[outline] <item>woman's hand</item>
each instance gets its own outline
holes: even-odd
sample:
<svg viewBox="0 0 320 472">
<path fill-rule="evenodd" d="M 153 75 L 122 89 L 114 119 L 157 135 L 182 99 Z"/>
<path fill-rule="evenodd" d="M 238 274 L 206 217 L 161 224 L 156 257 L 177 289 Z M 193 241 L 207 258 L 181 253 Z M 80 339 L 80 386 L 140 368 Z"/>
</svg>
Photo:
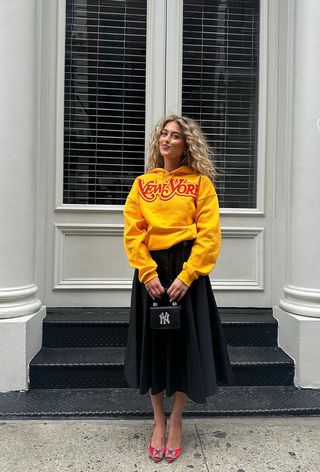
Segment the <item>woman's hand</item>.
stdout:
<svg viewBox="0 0 320 472">
<path fill-rule="evenodd" d="M 148 292 L 152 299 L 159 298 L 161 298 L 162 294 L 166 291 L 165 290 L 160 281 L 159 277 L 155 277 L 146 283 L 145 284 L 146 291 Z"/>
<path fill-rule="evenodd" d="M 189 287 L 180 280 L 181 279 L 176 278 L 167 291 L 168 295 L 170 298 L 170 302 L 175 301 L 179 301 L 183 298 L 187 291 Z"/>
</svg>

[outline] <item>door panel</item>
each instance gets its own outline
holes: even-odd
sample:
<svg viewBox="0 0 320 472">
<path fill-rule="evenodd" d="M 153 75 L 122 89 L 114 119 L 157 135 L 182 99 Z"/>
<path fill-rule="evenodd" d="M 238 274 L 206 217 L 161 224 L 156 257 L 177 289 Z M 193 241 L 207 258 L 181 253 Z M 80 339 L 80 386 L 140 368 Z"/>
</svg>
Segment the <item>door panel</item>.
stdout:
<svg viewBox="0 0 320 472">
<path fill-rule="evenodd" d="M 45 28 L 43 41 L 50 56 L 42 58 L 46 73 L 42 80 L 42 151 L 46 158 L 42 164 L 42 173 L 47 179 L 47 201 L 44 205 L 46 214 L 46 247 L 43 259 L 44 278 L 38 281 L 45 305 L 51 306 L 129 306 L 133 270 L 128 265 L 122 245 L 123 225 L 122 206 L 127 192 L 135 176 L 143 172 L 144 128 L 147 136 L 154 122 L 165 113 L 192 113 L 190 93 L 199 101 L 199 91 L 186 84 L 184 76 L 189 71 L 184 65 L 183 44 L 187 45 L 182 0 L 126 0 L 128 8 L 136 6 L 140 12 L 148 5 L 139 21 L 140 27 L 145 20 L 145 51 L 141 45 L 141 33 L 136 30 L 134 12 L 125 25 L 125 9 L 112 10 L 116 2 L 94 2 L 105 7 L 104 16 L 93 21 L 94 11 L 84 21 L 85 0 L 73 1 L 80 7 L 79 16 L 73 14 L 73 22 L 82 25 L 78 30 L 79 50 L 95 55 L 93 63 L 79 55 L 74 66 L 69 56 L 76 44 L 66 50 L 65 36 L 68 43 L 68 16 L 72 13 L 65 1 L 43 5 L 44 24 L 50 23 L 51 28 Z M 227 121 L 218 127 L 214 119 L 205 121 L 203 117 L 194 115 L 204 126 L 217 146 L 223 178 L 217 186 L 220 199 L 223 236 L 222 250 L 217 265 L 210 276 L 219 306 L 271 306 L 272 222 L 273 195 L 272 186 L 273 160 L 266 160 L 267 142 L 272 144 L 272 136 L 265 118 L 266 109 L 268 74 L 265 55 L 268 14 L 265 2 L 261 2 L 260 21 L 259 89 L 252 105 L 257 107 L 249 116 L 256 121 L 249 141 L 241 137 L 238 151 L 249 142 L 251 150 L 256 147 L 255 158 L 246 159 L 247 173 L 245 177 L 227 164 L 232 161 L 232 134 L 237 125 L 232 116 L 232 107 L 228 107 Z M 123 37 L 121 52 L 116 29 L 113 40 L 102 26 L 113 21 L 115 29 L 121 22 Z M 103 58 L 97 55 L 97 28 L 106 38 L 102 50 Z M 203 89 L 216 98 L 216 83 L 209 78 Z M 138 56 L 145 79 L 136 81 Z M 221 144 L 215 142 L 227 125 L 230 129 Z M 209 47 L 201 60 L 210 63 L 212 51 Z M 90 44 L 84 48 L 85 35 L 91 35 Z M 233 191 L 237 181 L 239 185 L 241 198 Z M 113 66 L 124 66 L 115 76 Z M 96 90 L 93 85 L 92 72 L 96 75 Z M 268 91 L 268 100 L 272 100 L 273 88 Z M 242 151 L 233 161 L 241 162 Z M 224 90 L 220 101 L 227 100 Z M 205 94 L 204 110 L 209 103 Z M 69 86 L 72 76 L 74 80 L 71 90 Z M 214 1 L 213 5 L 229 3 Z M 103 66 L 98 77 L 99 64 Z M 189 91 L 189 99 L 185 93 L 186 87 Z M 145 88 L 141 96 L 141 83 Z M 91 78 L 84 79 L 90 72 Z"/>
<path fill-rule="evenodd" d="M 182 92 L 182 113 L 194 118 L 200 123 L 215 154 L 215 160 L 218 171 L 218 178 L 215 184 L 219 198 L 223 231 L 222 247 L 218 262 L 211 275 L 211 280 L 220 306 L 269 306 L 271 302 L 270 276 L 271 270 L 271 258 L 265 257 L 272 251 L 269 227 L 271 219 L 266 210 L 271 211 L 271 206 L 265 207 L 265 185 L 268 174 L 273 168 L 266 168 L 266 147 L 263 115 L 265 111 L 266 61 L 265 53 L 266 37 L 261 34 L 268 18 L 264 3 L 257 0 L 229 1 L 184 0 L 183 17 Z"/>
</svg>

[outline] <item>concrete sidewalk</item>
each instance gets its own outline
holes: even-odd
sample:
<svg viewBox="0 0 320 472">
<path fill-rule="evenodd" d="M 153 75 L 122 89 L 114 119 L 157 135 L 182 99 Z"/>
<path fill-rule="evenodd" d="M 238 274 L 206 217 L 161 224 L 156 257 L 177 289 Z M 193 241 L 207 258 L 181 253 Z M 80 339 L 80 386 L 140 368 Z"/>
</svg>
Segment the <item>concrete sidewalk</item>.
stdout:
<svg viewBox="0 0 320 472">
<path fill-rule="evenodd" d="M 186 419 L 184 429 L 184 448 L 182 456 L 171 465 L 163 461 L 158 464 L 153 463 L 147 456 L 147 447 L 151 437 L 152 421 L 148 420 L 31 420 L 0 421 L 0 442 L 1 446 L 0 465 L 0 472 L 57 472 L 61 471 L 83 472 L 92 471 L 97 472 L 112 471 L 145 472 L 150 471 L 155 472 L 164 470 L 205 472 L 267 472 L 271 471 L 288 472 L 320 472 L 320 417 L 270 418 L 232 418 Z"/>
</svg>

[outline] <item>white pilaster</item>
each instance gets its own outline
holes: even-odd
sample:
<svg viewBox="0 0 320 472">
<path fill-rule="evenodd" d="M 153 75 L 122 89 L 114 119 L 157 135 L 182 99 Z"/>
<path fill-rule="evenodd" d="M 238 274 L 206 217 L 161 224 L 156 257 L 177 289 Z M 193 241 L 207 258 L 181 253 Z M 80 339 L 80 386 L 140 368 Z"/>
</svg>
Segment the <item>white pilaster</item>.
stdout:
<svg viewBox="0 0 320 472">
<path fill-rule="evenodd" d="M 38 2 L 34 0 L 26 2 L 13 0 L 0 3 L 0 127 L 1 131 L 0 146 L 0 195 L 1 207 L 0 230 L 0 335 L 1 339 L 0 352 L 0 391 L 27 389 L 28 365 L 30 360 L 41 347 L 41 325 L 45 311 L 36 295 L 37 289 L 35 282 L 36 212 L 37 132 L 38 128 L 37 73 L 37 32 L 38 28 L 37 15 Z"/>
<path fill-rule="evenodd" d="M 279 308 L 275 308 L 275 315 L 279 322 L 279 343 L 296 361 L 296 384 L 303 387 L 320 387 L 320 353 L 319 348 L 320 320 L 320 246 L 319 242 L 320 226 L 320 197 L 319 186 L 320 164 L 320 131 L 318 125 L 320 113 L 320 89 L 319 85 L 320 67 L 320 16 L 318 0 L 295 0 L 294 25 L 293 100 L 292 115 L 290 187 L 288 191 L 288 201 L 289 213 L 287 233 L 287 282 L 284 288 L 284 297 L 280 300 Z"/>
</svg>

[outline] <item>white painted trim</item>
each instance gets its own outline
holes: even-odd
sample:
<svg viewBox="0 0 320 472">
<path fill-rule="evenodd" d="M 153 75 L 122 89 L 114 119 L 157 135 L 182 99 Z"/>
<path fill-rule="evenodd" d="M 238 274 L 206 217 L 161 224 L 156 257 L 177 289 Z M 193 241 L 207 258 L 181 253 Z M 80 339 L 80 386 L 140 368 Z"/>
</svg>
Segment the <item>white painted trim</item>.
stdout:
<svg viewBox="0 0 320 472">
<path fill-rule="evenodd" d="M 18 300 L 31 297 L 32 296 L 36 294 L 38 290 L 38 286 L 31 284 L 33 285 L 29 285 L 21 287 L 15 287 L 3 289 L 0 289 L 0 302 L 5 301 L 14 300 Z"/>
<path fill-rule="evenodd" d="M 56 208 L 55 209 L 56 212 L 91 212 L 89 213 L 96 212 L 112 212 L 123 213 L 124 207 L 124 205 L 91 205 L 75 204 L 77 205 L 71 204 L 63 204 Z"/>
<path fill-rule="evenodd" d="M 211 285 L 214 290 L 227 290 L 236 291 L 240 290 L 251 291 L 251 290 L 260 291 L 264 290 L 264 237 L 265 227 L 222 227 L 222 238 L 225 239 L 229 237 L 236 238 L 253 238 L 255 243 L 254 252 L 254 276 L 252 280 L 232 280 L 231 278 L 225 279 L 219 279 L 215 278 L 211 280 Z"/>
<path fill-rule="evenodd" d="M 210 279 L 212 288 L 215 292 L 218 291 L 262 291 L 264 290 L 259 283 L 257 283 L 251 280 L 243 280 L 239 281 L 230 279 L 226 280 L 220 279 L 222 280 Z"/>
<path fill-rule="evenodd" d="M 287 296 L 299 300 L 304 300 L 310 302 L 315 302 L 319 304 L 320 304 L 320 290 L 318 289 L 314 289 L 299 287 L 291 285 L 288 285 L 284 287 L 284 291 Z"/>
<path fill-rule="evenodd" d="M 64 235 L 71 235 L 96 234 L 123 236 L 124 224 L 103 224 L 55 223 L 55 230 L 54 284 L 53 290 L 113 289 L 118 290 L 130 290 L 132 286 L 132 279 L 81 278 L 63 279 Z M 212 289 L 220 291 L 237 291 L 241 290 L 250 291 L 260 291 L 264 289 L 264 260 L 263 256 L 264 236 L 264 227 L 222 227 L 223 238 L 233 237 L 234 238 L 253 238 L 255 243 L 254 252 L 254 278 L 249 280 L 215 279 L 211 281 Z"/>
<path fill-rule="evenodd" d="M 90 233 L 94 234 L 99 233 L 99 234 L 122 235 L 124 228 L 124 224 L 105 224 L 103 223 L 99 224 L 93 223 L 95 224 L 87 223 L 55 223 L 54 225 L 56 229 L 60 230 L 66 234 L 79 234 Z"/>
<path fill-rule="evenodd" d="M 53 288 L 54 291 L 61 290 L 123 290 L 127 291 L 132 289 L 132 279 L 116 279 L 118 280 L 104 278 L 100 280 L 97 278 L 92 279 L 86 278 L 80 278 L 78 279 L 74 278 L 69 280 L 62 280 L 56 284 Z"/>
<path fill-rule="evenodd" d="M 102 212 L 112 212 L 123 213 L 124 205 L 88 205 L 76 204 L 78 205 L 70 204 L 63 204 L 58 207 L 54 208 L 56 212 L 67 212 L 71 211 L 76 212 Z M 264 216 L 264 213 L 254 208 L 252 209 L 239 208 L 239 209 L 224 208 L 220 208 L 220 215 L 237 216 Z"/>
<path fill-rule="evenodd" d="M 277 22 L 276 37 L 276 52 L 277 56 L 274 65 L 275 74 L 277 74 L 277 88 L 275 100 L 276 111 L 272 110 L 276 117 L 275 127 L 274 172 L 274 184 L 272 189 L 274 193 L 273 206 L 273 231 L 272 246 L 273 250 L 272 271 L 272 304 L 277 306 L 283 295 L 283 287 L 288 279 L 288 241 L 287 237 L 290 225 L 291 177 L 290 173 L 291 161 L 291 136 L 293 113 L 292 95 L 293 91 L 293 66 L 294 44 L 294 0 L 283 0 L 283 2 L 276 2 L 274 18 Z"/>
<path fill-rule="evenodd" d="M 55 223 L 55 238 L 54 270 L 53 279 L 54 283 L 53 290 L 66 289 L 124 289 L 126 290 L 131 288 L 132 283 L 132 279 L 125 279 L 89 278 L 74 278 L 66 280 L 63 277 L 64 245 L 64 239 L 65 235 L 90 235 L 123 236 L 124 228 L 124 224 L 95 224 L 85 223 L 81 224 L 77 223 Z"/>
<path fill-rule="evenodd" d="M 5 289 L 0 289 L 0 319 L 14 318 L 29 315 L 33 315 L 40 309 L 41 305 L 41 301 L 35 297 L 38 287 L 32 284 L 27 286 L 7 288 Z"/>
<path fill-rule="evenodd" d="M 230 208 L 220 208 L 220 213 L 221 215 L 234 216 L 265 216 L 265 213 L 255 208 L 249 209 L 251 208 L 236 208 L 238 209 Z"/>
<path fill-rule="evenodd" d="M 268 23 L 270 12 L 268 2 L 268 0 L 260 0 L 260 26 L 259 37 L 260 41 L 259 54 L 259 84 L 258 129 L 257 163 L 257 210 L 263 214 L 265 213 L 265 197 L 266 163 L 266 159 L 267 155 L 266 151 L 267 143 L 267 111 L 268 113 L 267 100 L 268 72 Z"/>
<path fill-rule="evenodd" d="M 36 249 L 37 253 L 36 276 L 37 285 L 39 286 L 39 299 L 46 300 L 46 291 L 47 265 L 52 266 L 51 259 L 51 253 L 48 259 L 48 225 L 54 206 L 55 165 L 56 135 L 56 80 L 57 76 L 56 63 L 57 29 L 58 2 L 39 2 L 41 5 L 41 36 L 40 45 L 41 49 L 40 92 L 40 107 L 39 122 L 40 126 L 39 137 L 39 149 L 38 170 L 39 176 L 38 180 L 39 184 L 38 199 L 38 219 L 36 229 Z"/>
<path fill-rule="evenodd" d="M 292 131 L 293 127 L 294 111 L 293 99 L 294 91 L 294 67 L 295 35 L 294 31 L 295 21 L 295 0 L 288 0 L 288 31 L 287 54 L 287 89 L 286 112 L 286 124 L 287 122 L 285 137 L 285 169 L 284 192 L 285 210 L 284 218 L 285 222 L 284 237 L 285 244 L 284 257 L 284 263 L 285 271 L 284 278 L 286 282 L 289 278 L 289 253 L 291 249 L 288 245 L 288 237 L 291 225 L 291 212 L 289 211 L 291 206 L 292 184 L 292 176 L 291 172 L 292 162 L 292 142 L 293 138 Z"/>
<path fill-rule="evenodd" d="M 43 282 L 45 278 L 45 236 L 47 228 L 46 224 L 47 218 L 47 184 L 43 190 L 43 181 L 46 177 L 46 173 L 42 171 L 46 168 L 47 160 L 41 158 L 42 144 L 42 133 L 43 127 L 42 118 L 46 121 L 46 114 L 43 115 L 43 87 L 47 80 L 47 74 L 45 70 L 43 62 L 44 56 L 44 50 L 47 44 L 45 26 L 47 18 L 45 19 L 43 2 L 37 2 L 37 55 L 36 59 L 37 63 L 37 129 L 36 141 L 37 139 L 35 176 L 36 182 L 36 210 L 35 233 L 36 240 L 35 251 L 35 280 L 36 284 L 40 280 Z M 39 289 L 38 296 L 42 301 L 44 297 L 43 284 Z"/>
<path fill-rule="evenodd" d="M 285 298 L 280 300 L 279 307 L 291 314 L 316 318 L 320 318 L 320 289 L 312 289 L 294 286 L 289 284 L 284 287 Z"/>
<path fill-rule="evenodd" d="M 167 23 L 166 58 L 166 95 L 165 112 L 167 115 L 172 114 L 176 114 L 181 115 L 182 109 L 182 69 L 183 47 L 183 0 L 167 0 L 167 4 L 166 19 Z"/>
<path fill-rule="evenodd" d="M 63 203 L 63 189 L 64 147 L 64 86 L 65 64 L 65 41 L 66 19 L 66 0 L 58 0 L 57 5 L 57 43 L 56 82 L 56 142 L 55 179 L 55 207 L 60 207 Z"/>
<path fill-rule="evenodd" d="M 147 158 L 150 133 L 157 121 L 165 114 L 166 78 L 166 0 L 148 0 L 147 5 L 147 36 L 146 59 L 146 111 L 145 140 L 146 158 Z"/>
</svg>

